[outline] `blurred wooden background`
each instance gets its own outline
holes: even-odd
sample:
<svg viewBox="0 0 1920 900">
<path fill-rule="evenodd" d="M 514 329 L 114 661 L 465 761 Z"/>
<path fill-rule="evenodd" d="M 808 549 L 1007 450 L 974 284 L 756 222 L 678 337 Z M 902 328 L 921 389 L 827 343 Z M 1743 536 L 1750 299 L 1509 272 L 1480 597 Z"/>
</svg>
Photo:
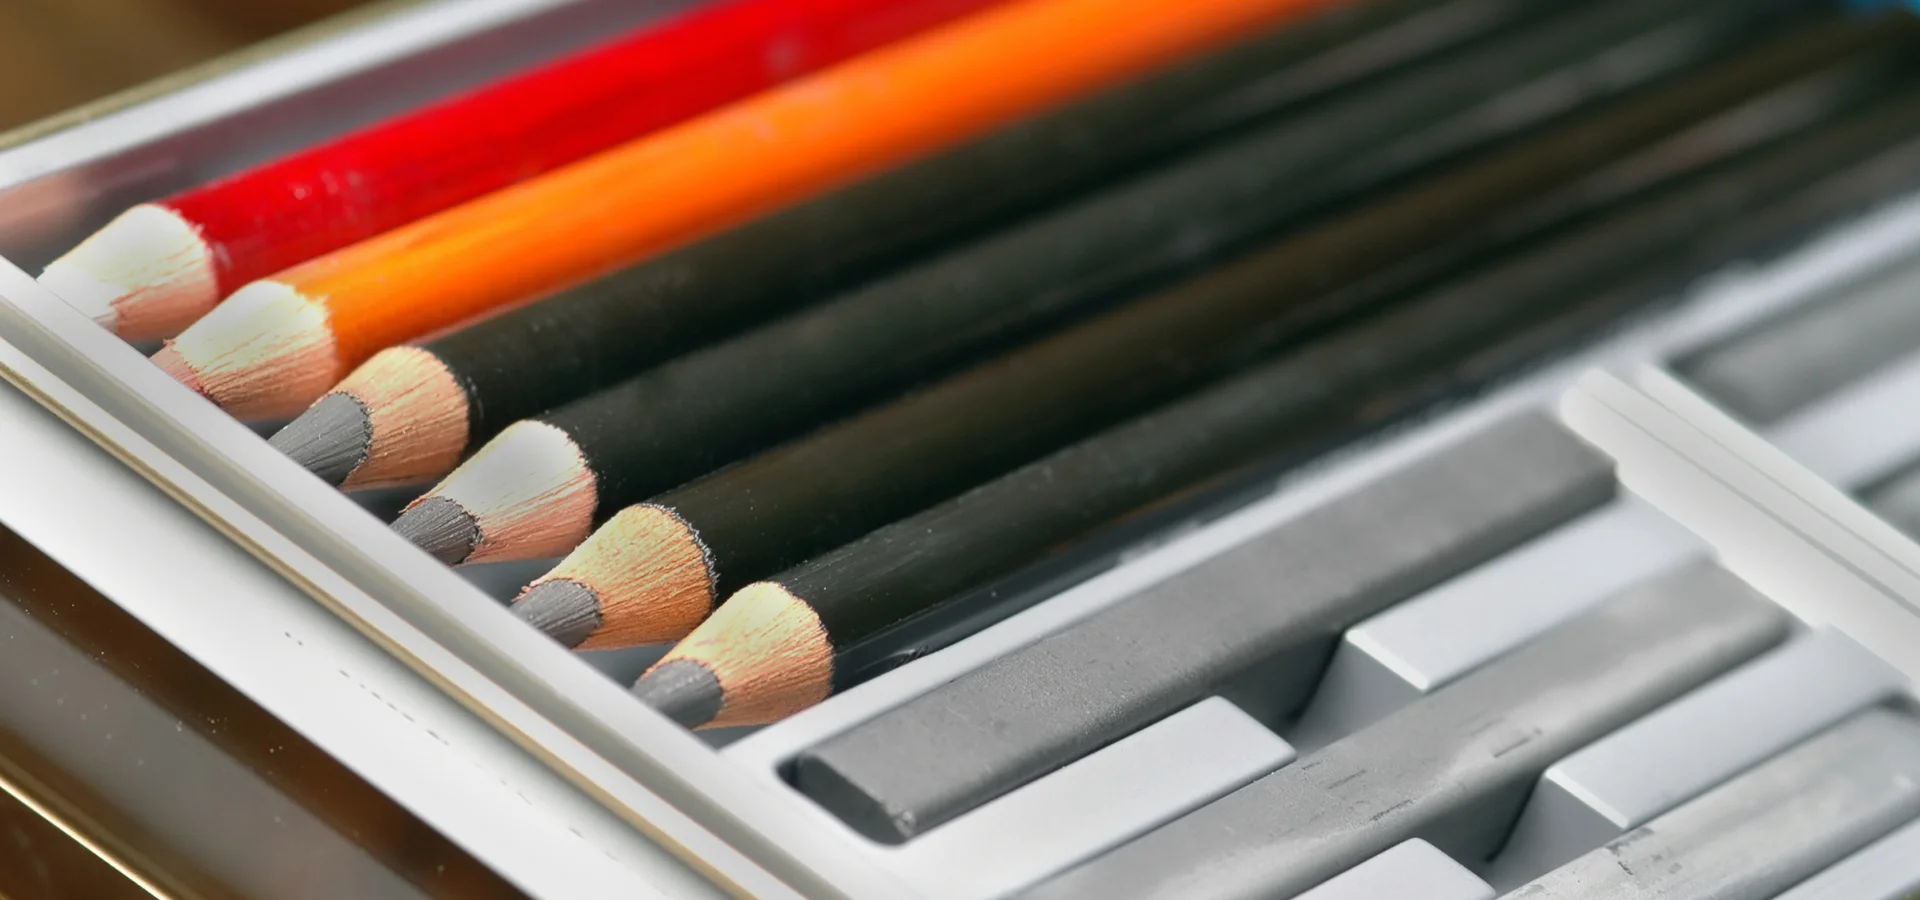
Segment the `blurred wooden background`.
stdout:
<svg viewBox="0 0 1920 900">
<path fill-rule="evenodd" d="M 363 0 L 0 0 L 0 132 L 218 55 L 307 22 L 359 4 Z"/>
</svg>

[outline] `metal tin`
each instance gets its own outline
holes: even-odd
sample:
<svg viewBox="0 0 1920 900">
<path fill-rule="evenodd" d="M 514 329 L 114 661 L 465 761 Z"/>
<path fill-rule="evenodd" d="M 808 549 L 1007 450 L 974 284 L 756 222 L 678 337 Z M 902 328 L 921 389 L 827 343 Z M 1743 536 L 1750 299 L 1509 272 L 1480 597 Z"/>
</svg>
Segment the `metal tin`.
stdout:
<svg viewBox="0 0 1920 900">
<path fill-rule="evenodd" d="M 377 518 L 274 452 L 253 432 L 170 380 L 130 348 L 37 286 L 28 273 L 124 206 L 239 167 L 590 39 L 674 5 L 591 0 L 447 0 L 392 8 L 259 48 L 202 70 L 0 139 L 0 374 L 21 393 L 0 392 L 1 447 L 35 449 L 0 473 L 0 518 L 533 895 L 711 894 L 702 878 L 735 895 L 893 898 L 930 893 L 939 868 L 862 838 L 786 785 L 780 770 L 796 751 L 890 707 L 1456 436 L 1518 408 L 1558 408 L 1565 422 L 1618 459 L 1626 485 L 1715 546 L 1727 564 L 1807 621 L 1839 627 L 1914 679 L 1920 672 L 1920 549 L 1727 417 L 1658 367 L 1673 352 L 1920 252 L 1920 198 L 1891 205 L 1759 269 L 1724 275 L 1681 304 L 1483 397 L 1390 431 L 1291 472 L 1177 534 L 1106 550 L 1097 561 L 1030 586 L 1036 604 L 990 629 L 719 750 L 632 701 L 619 684 L 509 616 L 492 597 L 392 534 Z M 297 665 L 262 654 L 276 628 L 311 651 Z M 247 603 L 246 624 L 214 623 L 195 603 Z M 485 763 L 425 778 L 441 754 Z M 365 718 L 369 694 L 406 713 Z M 194 599 L 195 582 L 242 595 Z"/>
</svg>

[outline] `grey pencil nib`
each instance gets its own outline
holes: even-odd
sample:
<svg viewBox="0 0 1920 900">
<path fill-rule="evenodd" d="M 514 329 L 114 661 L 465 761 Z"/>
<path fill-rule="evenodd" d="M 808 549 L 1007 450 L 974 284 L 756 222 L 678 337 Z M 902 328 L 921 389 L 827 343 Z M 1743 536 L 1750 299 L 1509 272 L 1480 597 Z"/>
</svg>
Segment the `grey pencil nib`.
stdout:
<svg viewBox="0 0 1920 900">
<path fill-rule="evenodd" d="M 270 438 L 271 445 L 317 476 L 334 486 L 340 486 L 367 460 L 372 439 L 372 428 L 368 411 L 359 400 L 345 394 L 329 394 Z"/>
<path fill-rule="evenodd" d="M 597 594 L 589 587 L 571 579 L 557 578 L 532 585 L 513 603 L 511 610 L 521 619 L 570 648 L 578 647 L 602 626 L 602 617 Z"/>
<path fill-rule="evenodd" d="M 408 509 L 392 525 L 393 530 L 447 565 L 458 565 L 466 561 L 479 540 L 479 529 L 475 518 L 457 502 L 445 497 L 431 497 Z"/>
<path fill-rule="evenodd" d="M 722 687 L 716 675 L 702 663 L 683 658 L 664 662 L 642 676 L 630 691 L 645 704 L 686 728 L 696 728 L 711 722 L 717 717 L 724 702 Z"/>
</svg>

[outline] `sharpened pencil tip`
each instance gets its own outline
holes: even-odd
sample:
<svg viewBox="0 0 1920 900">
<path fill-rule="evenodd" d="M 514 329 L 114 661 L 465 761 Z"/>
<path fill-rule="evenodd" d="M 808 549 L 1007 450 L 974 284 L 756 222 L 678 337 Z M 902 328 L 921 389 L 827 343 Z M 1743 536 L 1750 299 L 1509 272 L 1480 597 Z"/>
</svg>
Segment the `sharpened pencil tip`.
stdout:
<svg viewBox="0 0 1920 900">
<path fill-rule="evenodd" d="M 477 520 L 460 504 L 445 497 L 430 497 L 407 510 L 392 525 L 393 530 L 447 565 L 459 565 L 468 558 L 479 539 Z"/>
<path fill-rule="evenodd" d="M 519 618 L 570 648 L 578 647 L 600 628 L 603 621 L 597 594 L 589 587 L 571 579 L 557 578 L 532 585 L 514 601 L 511 609 Z"/>
<path fill-rule="evenodd" d="M 360 401 L 348 395 L 336 393 L 327 395 L 274 435 L 269 441 L 271 445 L 329 484 L 338 487 L 367 460 L 372 437 L 372 427 L 368 411 Z"/>
<path fill-rule="evenodd" d="M 703 664 L 695 660 L 682 658 L 666 661 L 647 672 L 632 687 L 631 692 L 644 703 L 686 728 L 697 728 L 712 721 L 718 716 L 724 701 L 724 694 L 717 676 Z"/>
<path fill-rule="evenodd" d="M 135 343 L 173 337 L 217 304 L 220 298 L 218 278 L 212 254 L 197 225 L 164 204 L 140 204 L 127 210 L 61 257 L 48 265 L 40 277 L 40 283 L 123 339 Z"/>
</svg>

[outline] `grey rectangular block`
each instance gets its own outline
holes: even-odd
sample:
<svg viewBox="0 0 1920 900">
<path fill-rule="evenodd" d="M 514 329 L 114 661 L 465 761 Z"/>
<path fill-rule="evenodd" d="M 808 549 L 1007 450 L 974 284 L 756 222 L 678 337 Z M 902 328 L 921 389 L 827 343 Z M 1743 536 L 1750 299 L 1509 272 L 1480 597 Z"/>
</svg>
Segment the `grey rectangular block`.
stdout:
<svg viewBox="0 0 1920 900">
<path fill-rule="evenodd" d="M 1821 872 L 1781 895 L 1775 900 L 1913 900 L 1920 895 L 1920 821 L 1907 825 Z"/>
<path fill-rule="evenodd" d="M 1453 681 L 1620 591 L 1702 556 L 1706 546 L 1693 534 L 1637 496 L 1623 495 L 1618 500 L 1360 623 L 1346 631 L 1306 712 L 1284 732 L 1297 749 L 1307 753 L 1355 732 L 1407 704 Z"/>
<path fill-rule="evenodd" d="M 1495 893 L 1492 887 L 1424 840 L 1414 839 L 1400 844 L 1300 895 L 1298 900 L 1392 900 L 1396 898 L 1427 900 L 1493 900 Z"/>
<path fill-rule="evenodd" d="M 1843 719 L 1896 694 L 1905 680 L 1891 667 L 1839 632 L 1822 630 L 1747 665 L 1575 753 L 1549 769 L 1529 799 L 1509 842 L 1487 872 L 1489 882 L 1507 889 L 1582 855 Z"/>
<path fill-rule="evenodd" d="M 1782 640 L 1789 626 L 1778 608 L 1717 567 L 1699 564 L 1623 594 L 1496 662 L 1358 733 L 1043 885 L 1033 896 L 1049 898 L 1116 897 L 1194 900 L 1291 897 L 1409 838 L 1423 838 L 1459 861 L 1483 860 L 1499 846 L 1532 783 L 1553 762 Z"/>
<path fill-rule="evenodd" d="M 1751 424 L 1767 425 L 1920 348 L 1920 305 L 1912 301 L 1920 286 L 1920 266 L 1909 265 L 1833 296 L 1794 309 L 1739 333 L 1678 363 L 1676 368 L 1708 395 Z"/>
<path fill-rule="evenodd" d="M 1118 845 L 1294 760 L 1294 750 L 1283 740 L 1223 699 L 1211 697 L 974 811 L 891 853 L 893 866 L 931 899 L 1002 897 Z"/>
<path fill-rule="evenodd" d="M 1914 466 L 1870 490 L 1863 499 L 1864 504 L 1889 523 L 1912 538 L 1920 538 L 1920 468 Z"/>
<path fill-rule="evenodd" d="M 897 841 L 919 834 L 1212 693 L 1225 693 L 1262 718 L 1293 710 L 1307 694 L 1339 633 L 1355 622 L 1606 501 L 1615 491 L 1611 462 L 1547 416 L 1535 413 L 1509 419 L 1006 656 L 802 753 L 794 768 L 796 786 L 857 829 L 878 840 Z"/>
<path fill-rule="evenodd" d="M 1507 895 L 1512 900 L 1764 900 L 1920 815 L 1920 722 L 1890 710 L 1876 708 L 1781 755 L 1705 795 Z"/>
<path fill-rule="evenodd" d="M 1868 490 L 1907 467 L 1920 452 L 1920 417 L 1898 415 L 1920 390 L 1920 352 L 1789 415 L 1761 432 L 1762 436 L 1821 478 L 1848 491 Z"/>
</svg>

